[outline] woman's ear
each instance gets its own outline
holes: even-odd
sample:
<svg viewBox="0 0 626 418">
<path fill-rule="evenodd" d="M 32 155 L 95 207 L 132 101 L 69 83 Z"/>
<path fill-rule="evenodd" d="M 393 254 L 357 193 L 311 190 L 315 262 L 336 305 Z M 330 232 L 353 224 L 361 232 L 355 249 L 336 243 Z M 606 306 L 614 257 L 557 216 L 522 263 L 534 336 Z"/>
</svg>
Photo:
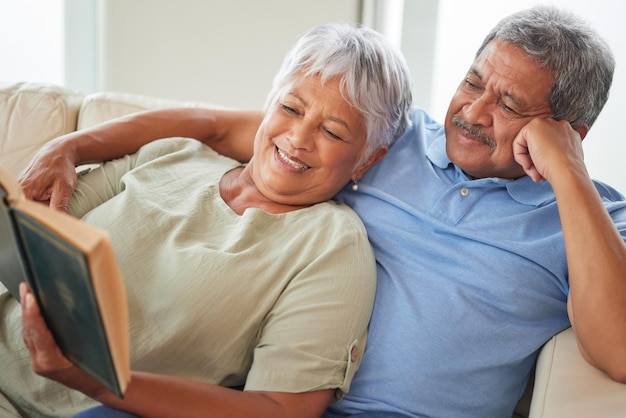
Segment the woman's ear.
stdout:
<svg viewBox="0 0 626 418">
<path fill-rule="evenodd" d="M 364 173 L 373 165 L 385 156 L 389 148 L 384 146 L 379 148 L 372 152 L 368 159 L 354 170 L 352 174 L 352 180 L 355 181 L 361 178 Z"/>
</svg>

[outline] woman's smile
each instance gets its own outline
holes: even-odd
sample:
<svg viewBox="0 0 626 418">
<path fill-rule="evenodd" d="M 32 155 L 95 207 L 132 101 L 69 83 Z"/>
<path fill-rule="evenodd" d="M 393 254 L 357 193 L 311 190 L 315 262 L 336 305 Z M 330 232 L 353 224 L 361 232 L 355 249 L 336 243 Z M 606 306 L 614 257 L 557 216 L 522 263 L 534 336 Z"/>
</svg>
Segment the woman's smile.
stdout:
<svg viewBox="0 0 626 418">
<path fill-rule="evenodd" d="M 301 161 L 291 156 L 281 149 L 276 146 L 276 154 L 278 158 L 279 162 L 285 162 L 288 166 L 293 168 L 301 172 L 306 170 L 311 167 L 307 165 Z"/>
</svg>

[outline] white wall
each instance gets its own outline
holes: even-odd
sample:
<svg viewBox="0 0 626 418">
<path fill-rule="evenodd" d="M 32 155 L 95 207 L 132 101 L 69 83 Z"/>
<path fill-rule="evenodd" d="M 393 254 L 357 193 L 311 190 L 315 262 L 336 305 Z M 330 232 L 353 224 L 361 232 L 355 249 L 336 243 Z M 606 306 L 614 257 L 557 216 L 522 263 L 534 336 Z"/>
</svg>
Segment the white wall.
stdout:
<svg viewBox="0 0 626 418">
<path fill-rule="evenodd" d="M 287 51 L 304 31 L 315 25 L 331 21 L 357 22 L 360 16 L 360 2 L 356 0 L 298 0 L 226 0 L 218 1 L 196 0 L 97 0 L 100 13 L 97 42 L 101 50 L 98 89 L 128 92 L 176 99 L 209 101 L 226 106 L 257 109 L 262 106 L 274 75 Z"/>
<path fill-rule="evenodd" d="M 89 93 L 98 90 L 113 90 L 188 100 L 201 100 L 240 108 L 261 108 L 273 75 L 287 50 L 304 31 L 314 25 L 335 20 L 360 21 L 360 0 L 132 0 L 0 0 L 0 54 L 4 57 L 0 69 L 0 81 L 44 81 L 63 84 Z M 437 119 L 442 120 L 449 100 L 472 60 L 476 49 L 489 29 L 503 16 L 534 4 L 536 0 L 476 0 L 469 2 L 458 0 L 404 0 L 402 47 L 414 77 L 413 93 L 417 104 L 428 109 Z M 569 8 L 587 18 L 607 40 L 615 54 L 617 64 L 612 91 L 608 103 L 584 142 L 587 164 L 592 175 L 626 193 L 626 168 L 622 161 L 626 155 L 626 141 L 620 124 L 622 116 L 621 107 L 626 101 L 626 34 L 622 17 L 626 15 L 626 3 L 609 0 L 551 0 L 547 2 Z M 65 45 L 63 41 L 63 16 L 59 7 L 65 2 Z M 376 3 L 385 5 L 389 0 L 362 0 L 366 6 Z"/>
<path fill-rule="evenodd" d="M 618 2 L 614 0 L 552 0 L 543 2 L 568 8 L 587 19 L 608 42 L 614 53 L 617 63 L 610 97 L 604 109 L 584 141 L 585 159 L 591 176 L 606 182 L 626 194 L 626 135 L 621 125 L 622 109 L 626 100 L 626 30 L 623 17 L 626 16 L 626 3 Z M 457 0 L 439 0 L 439 17 L 438 21 L 434 75 L 432 82 L 432 101 L 426 106 L 438 120 L 443 120 L 448 103 L 460 81 L 471 64 L 476 50 L 491 27 L 501 18 L 520 9 L 533 6 L 538 1 L 532 0 L 518 0 L 507 2 L 499 0 L 475 0 L 468 2 Z"/>
</svg>

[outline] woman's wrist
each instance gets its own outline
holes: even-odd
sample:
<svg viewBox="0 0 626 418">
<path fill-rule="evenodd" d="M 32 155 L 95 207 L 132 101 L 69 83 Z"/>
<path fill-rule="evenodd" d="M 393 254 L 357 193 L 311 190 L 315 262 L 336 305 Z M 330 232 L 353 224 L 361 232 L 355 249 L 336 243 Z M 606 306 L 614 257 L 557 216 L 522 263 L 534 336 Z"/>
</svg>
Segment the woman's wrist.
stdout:
<svg viewBox="0 0 626 418">
<path fill-rule="evenodd" d="M 61 159 L 66 162 L 70 162 L 75 166 L 85 162 L 81 161 L 80 146 L 81 141 L 77 137 L 76 132 L 71 133 L 54 139 L 45 144 L 41 150 L 50 156 L 52 160 L 57 161 Z"/>
</svg>

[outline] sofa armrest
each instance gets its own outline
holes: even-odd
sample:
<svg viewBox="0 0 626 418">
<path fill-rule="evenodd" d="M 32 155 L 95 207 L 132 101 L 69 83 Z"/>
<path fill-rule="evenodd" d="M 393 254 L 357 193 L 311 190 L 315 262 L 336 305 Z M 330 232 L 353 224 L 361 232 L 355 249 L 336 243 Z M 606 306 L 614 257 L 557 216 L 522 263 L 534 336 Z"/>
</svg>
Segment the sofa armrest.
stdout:
<svg viewBox="0 0 626 418">
<path fill-rule="evenodd" d="M 590 365 L 585 361 L 579 351 L 573 330 L 568 328 L 555 336 L 545 344 L 539 356 L 537 364 L 533 394 L 529 418 L 560 418 L 583 417 L 622 418 L 626 416 L 626 385 L 618 383 L 610 379 L 606 374 Z"/>
</svg>

